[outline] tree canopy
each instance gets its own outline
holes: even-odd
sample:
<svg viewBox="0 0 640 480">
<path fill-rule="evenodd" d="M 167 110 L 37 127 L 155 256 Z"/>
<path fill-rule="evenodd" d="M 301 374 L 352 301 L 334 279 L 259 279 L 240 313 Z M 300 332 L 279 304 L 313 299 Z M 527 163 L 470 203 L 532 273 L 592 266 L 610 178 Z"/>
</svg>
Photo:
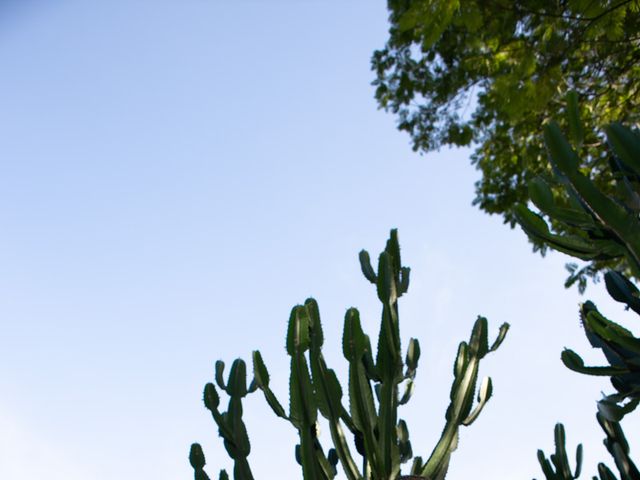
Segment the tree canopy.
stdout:
<svg viewBox="0 0 640 480">
<path fill-rule="evenodd" d="M 384 48 L 373 53 L 372 67 L 375 72 L 376 98 L 382 108 L 398 115 L 398 128 L 410 134 L 414 150 L 426 153 L 444 146 L 474 146 L 471 162 L 483 173 L 476 185 L 475 204 L 489 214 L 501 214 L 506 222 L 514 226 L 513 205 L 527 201 L 527 184 L 536 176 L 550 174 L 540 126 L 553 117 L 566 130 L 567 92 L 574 90 L 585 127 L 582 144 L 578 145 L 584 169 L 591 172 L 600 187 L 606 191 L 612 183 L 607 173 L 607 154 L 600 128 L 613 121 L 636 125 L 640 116 L 640 0 L 526 0 L 515 2 L 504 0 L 389 0 L 390 22 L 389 38 Z M 595 273 L 606 265 L 593 261 L 582 273 Z"/>
</svg>

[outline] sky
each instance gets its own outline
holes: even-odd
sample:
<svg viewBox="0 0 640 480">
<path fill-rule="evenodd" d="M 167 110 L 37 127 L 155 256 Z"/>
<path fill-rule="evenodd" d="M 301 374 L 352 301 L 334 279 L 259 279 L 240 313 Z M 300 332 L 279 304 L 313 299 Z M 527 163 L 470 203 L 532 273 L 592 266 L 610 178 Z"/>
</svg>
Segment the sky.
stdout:
<svg viewBox="0 0 640 480">
<path fill-rule="evenodd" d="M 630 315 L 608 299 L 602 283 L 590 286 L 585 296 L 563 288 L 567 258 L 560 254 L 534 255 L 522 231 L 511 229 L 470 205 L 478 172 L 468 163 L 469 150 L 443 150 L 423 157 L 411 151 L 408 136 L 396 130 L 394 117 L 376 108 L 369 62 L 372 52 L 384 45 L 388 28 L 384 1 L 315 1 L 113 0 L 109 2 L 6 0 L 0 3 L 0 231 L 0 479 L 97 480 L 193 478 L 187 455 L 192 441 L 203 444 L 210 476 L 231 467 L 212 419 L 202 404 L 202 386 L 213 378 L 215 360 L 247 359 L 259 348 L 270 370 L 273 390 L 287 403 L 288 364 L 283 340 L 290 309 L 312 295 L 319 302 L 325 333 L 325 357 L 345 383 L 346 365 L 339 348 L 345 309 L 357 306 L 368 334 L 376 338 L 381 310 L 372 287 L 360 274 L 357 253 L 364 247 L 376 258 L 393 228 L 398 228 L 404 263 L 412 268 L 411 287 L 400 303 L 403 348 L 412 336 L 421 340 L 422 353 L 413 399 L 399 414 L 408 422 L 414 453 L 428 457 L 443 428 L 457 343 L 467 339 L 477 314 L 488 317 L 492 337 L 504 321 L 512 327 L 502 347 L 481 363 L 481 375 L 492 376 L 495 394 L 475 424 L 462 430 L 459 448 L 453 455 L 448 480 L 541 478 L 535 450 L 552 451 L 554 423 L 564 421 L 570 452 L 579 441 L 585 445 L 585 476 L 592 475 L 599 460 L 613 465 L 602 445 L 603 434 L 595 421 L 596 399 L 613 388 L 603 379 L 578 375 L 565 369 L 558 358 L 564 346 L 578 351 L 589 364 L 603 364 L 602 356 L 588 345 L 578 321 L 578 303 L 592 298 L 606 315 L 632 327 Z M 245 399 L 245 418 L 252 444 L 250 461 L 257 479 L 302 478 L 294 459 L 295 431 L 273 415 L 258 392 Z M 632 446 L 640 423 L 632 417 L 623 422 Z M 329 434 L 320 437 L 329 448 Z"/>
</svg>

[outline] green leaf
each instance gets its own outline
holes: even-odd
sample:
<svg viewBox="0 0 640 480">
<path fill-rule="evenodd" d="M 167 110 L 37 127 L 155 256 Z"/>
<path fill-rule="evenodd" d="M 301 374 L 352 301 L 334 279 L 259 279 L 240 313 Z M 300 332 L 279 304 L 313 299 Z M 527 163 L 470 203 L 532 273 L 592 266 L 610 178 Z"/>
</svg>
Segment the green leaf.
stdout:
<svg viewBox="0 0 640 480">
<path fill-rule="evenodd" d="M 215 364 L 215 378 L 216 382 L 221 389 L 226 391 L 226 385 L 224 381 L 223 375 L 224 375 L 225 364 L 222 360 L 218 360 Z"/>
</svg>

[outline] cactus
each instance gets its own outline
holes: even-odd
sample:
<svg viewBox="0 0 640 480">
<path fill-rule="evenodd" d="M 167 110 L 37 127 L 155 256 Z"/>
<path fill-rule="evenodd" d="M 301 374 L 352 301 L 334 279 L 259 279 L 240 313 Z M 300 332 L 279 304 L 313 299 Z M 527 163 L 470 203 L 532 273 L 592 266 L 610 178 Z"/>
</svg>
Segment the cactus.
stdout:
<svg viewBox="0 0 640 480">
<path fill-rule="evenodd" d="M 614 154 L 608 162 L 617 187 L 614 194 L 600 191 L 586 174 L 576 153 L 557 125 L 553 122 L 545 126 L 544 137 L 555 178 L 537 178 L 528 186 L 531 200 L 539 210 L 553 221 L 561 223 L 567 233 L 561 235 L 553 233 L 542 216 L 533 212 L 523 205 L 516 207 L 516 217 L 522 228 L 531 238 L 541 241 L 554 249 L 583 260 L 602 261 L 619 260 L 625 267 L 623 272 L 609 270 L 604 277 L 607 291 L 614 300 L 624 303 L 627 308 L 640 315 L 640 292 L 628 277 L 640 278 L 640 134 L 618 124 L 612 124 L 606 130 L 607 139 Z M 629 448 L 618 421 L 640 404 L 640 340 L 628 330 L 603 316 L 592 302 L 586 301 L 580 307 L 580 317 L 588 340 L 593 347 L 602 350 L 609 365 L 601 367 L 586 367 L 581 357 L 571 349 L 565 349 L 560 356 L 566 367 L 577 372 L 591 375 L 608 376 L 617 393 L 608 395 L 598 402 L 597 419 L 607 436 L 604 443 L 614 459 L 622 480 L 640 480 L 640 474 L 629 457 Z M 578 447 L 576 472 L 571 474 L 564 445 L 564 428 L 559 423 L 556 427 L 556 453 L 547 460 L 542 451 L 538 450 L 538 459 L 547 480 L 566 480 L 579 477 L 581 465 L 581 446 Z M 583 137 L 575 95 L 570 93 L 567 100 L 567 113 L 573 144 L 580 147 Z M 598 469 L 599 480 L 616 480 L 615 474 L 605 465 L 600 462 Z M 565 195 L 556 195 L 557 189 L 563 190 Z"/>
<path fill-rule="evenodd" d="M 473 407 L 480 361 L 489 353 L 496 350 L 504 339 L 509 327 L 506 323 L 501 326 L 496 340 L 489 346 L 487 320 L 481 316 L 475 322 L 469 342 L 460 342 L 454 366 L 454 377 L 443 431 L 429 458 L 415 457 L 408 476 L 401 476 L 401 465 L 413 459 L 413 451 L 406 422 L 398 416 L 399 407 L 409 401 L 413 392 L 420 351 L 419 341 L 411 338 L 403 358 L 400 339 L 398 300 L 408 290 L 410 269 L 402 266 L 397 232 L 393 229 L 385 249 L 379 257 L 377 271 L 372 267 L 369 254 L 363 250 L 359 256 L 362 273 L 375 286 L 378 298 L 383 305 L 375 359 L 369 336 L 362 329 L 358 310 L 351 308 L 345 314 L 342 344 L 343 354 L 349 365 L 347 395 L 349 403 L 343 402 L 343 390 L 334 371 L 327 366 L 322 351 L 324 340 L 318 304 L 311 298 L 292 309 L 287 329 L 286 350 L 291 359 L 288 414 L 269 385 L 269 373 L 259 351 L 253 351 L 253 382 L 248 391 L 244 386 L 244 362 L 236 360 L 227 386 L 221 383 L 221 373 L 216 375 L 218 385 L 231 396 L 229 411 L 222 415 L 217 409 L 219 400 L 212 384 L 205 386 L 205 403 L 212 413 L 229 454 L 235 461 L 234 480 L 253 479 L 248 463 L 249 445 L 241 415 L 241 399 L 249 391 L 260 389 L 274 413 L 291 424 L 298 431 L 299 443 L 295 449 L 296 459 L 301 466 L 304 480 L 322 480 L 335 478 L 339 463 L 348 480 L 441 479 L 445 477 L 452 452 L 457 448 L 459 428 L 473 423 L 492 394 L 491 378 L 485 378 L 478 390 L 477 404 Z M 319 439 L 318 414 L 328 422 L 333 447 L 325 453 Z M 206 480 L 203 454 L 202 461 L 192 461 L 197 480 Z M 345 432 L 352 436 L 356 452 L 361 456 L 361 467 L 356 461 Z M 192 449 L 202 453 L 195 443 Z"/>
<path fill-rule="evenodd" d="M 640 480 L 640 472 L 629 456 L 630 448 L 619 422 L 609 421 L 599 411 L 596 416 L 598 422 L 606 435 L 604 445 L 613 458 L 621 480 Z M 538 450 L 538 459 L 545 476 L 546 480 L 570 480 L 577 479 L 580 475 L 582 463 L 582 445 L 578 445 L 576 453 L 576 467 L 573 474 L 570 469 L 565 446 L 565 434 L 563 425 L 559 423 L 555 428 L 555 452 L 548 460 L 542 450 Z M 593 477 L 593 480 L 617 480 L 615 474 L 603 463 L 598 463 L 598 477 Z"/>
<path fill-rule="evenodd" d="M 555 454 L 550 455 L 548 460 L 543 451 L 538 449 L 537 455 L 540 465 L 547 480 L 572 480 L 578 478 L 581 473 L 583 449 L 580 443 L 576 450 L 576 466 L 574 472 L 571 471 L 565 445 L 565 432 L 564 427 L 561 423 L 557 423 L 554 430 L 555 446 Z"/>
<path fill-rule="evenodd" d="M 218 427 L 219 434 L 223 439 L 224 446 L 228 454 L 234 461 L 234 479 L 239 480 L 254 480 L 248 461 L 248 457 L 251 449 L 246 427 L 242 418 L 243 411 L 242 400 L 247 394 L 256 390 L 257 386 L 254 381 L 247 389 L 246 378 L 246 363 L 241 359 L 236 359 L 233 363 L 226 384 L 223 377 L 225 365 L 223 361 L 217 361 L 215 367 L 215 379 L 220 389 L 227 393 L 229 397 L 228 408 L 226 412 L 219 412 L 220 397 L 213 383 L 206 383 L 203 398 L 205 406 L 211 413 L 214 420 Z M 204 471 L 204 456 L 198 443 L 191 446 L 192 457 L 196 460 L 191 462 L 195 472 L 195 480 L 209 480 Z M 222 470 L 220 474 L 220 480 L 228 478 L 226 471 Z"/>
<path fill-rule="evenodd" d="M 517 207 L 516 215 L 521 226 L 529 236 L 547 243 L 550 247 L 583 260 L 601 260 L 624 259 L 625 272 L 610 271 L 605 274 L 605 285 L 611 297 L 640 315 L 640 293 L 629 277 L 640 279 L 640 134 L 615 123 L 606 129 L 607 138 L 615 154 L 609 162 L 616 182 L 616 195 L 609 195 L 600 191 L 582 170 L 577 155 L 556 124 L 551 123 L 545 127 L 544 133 L 551 163 L 556 176 L 555 186 L 563 186 L 566 193 L 564 197 L 555 196 L 548 180 L 538 178 L 530 184 L 530 197 L 541 212 L 566 226 L 568 234 L 560 235 L 552 233 L 543 218 L 522 205 Z M 599 411 L 611 421 L 619 420 L 640 403 L 640 340 L 627 330 L 601 315 L 593 303 L 585 302 L 580 308 L 580 314 L 587 338 L 593 347 L 602 349 L 609 364 L 605 367 L 587 367 L 577 353 L 567 349 L 561 354 L 562 361 L 570 369 L 585 374 L 609 376 L 617 393 L 607 396 L 599 402 Z"/>
</svg>

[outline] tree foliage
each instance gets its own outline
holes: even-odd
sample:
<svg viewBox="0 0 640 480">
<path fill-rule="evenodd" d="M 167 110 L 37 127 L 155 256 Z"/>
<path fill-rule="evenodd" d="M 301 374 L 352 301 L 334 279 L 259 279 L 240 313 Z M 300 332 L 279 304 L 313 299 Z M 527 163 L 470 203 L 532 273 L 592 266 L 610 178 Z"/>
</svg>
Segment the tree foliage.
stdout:
<svg viewBox="0 0 640 480">
<path fill-rule="evenodd" d="M 599 186 L 607 192 L 612 182 L 606 171 L 608 154 L 594 128 L 616 121 L 634 125 L 640 116 L 640 0 L 526 0 L 518 2 L 503 0 L 389 0 L 390 22 L 389 38 L 384 48 L 374 53 L 372 63 L 375 74 L 376 97 L 381 107 L 398 115 L 398 128 L 409 133 L 415 150 L 426 153 L 444 146 L 475 146 L 472 161 L 483 174 L 476 184 L 475 204 L 490 214 L 500 214 L 513 226 L 512 206 L 527 200 L 527 185 L 532 178 L 550 173 L 540 133 L 540 125 L 552 116 L 557 118 L 572 107 L 565 93 L 573 89 L 578 93 L 573 99 L 583 117 L 592 120 L 580 134 L 579 154 L 585 163 L 581 166 L 594 172 Z M 577 275 L 593 274 L 607 265 L 594 261 Z M 564 119 L 560 125 L 563 130 L 569 129 Z"/>
</svg>

